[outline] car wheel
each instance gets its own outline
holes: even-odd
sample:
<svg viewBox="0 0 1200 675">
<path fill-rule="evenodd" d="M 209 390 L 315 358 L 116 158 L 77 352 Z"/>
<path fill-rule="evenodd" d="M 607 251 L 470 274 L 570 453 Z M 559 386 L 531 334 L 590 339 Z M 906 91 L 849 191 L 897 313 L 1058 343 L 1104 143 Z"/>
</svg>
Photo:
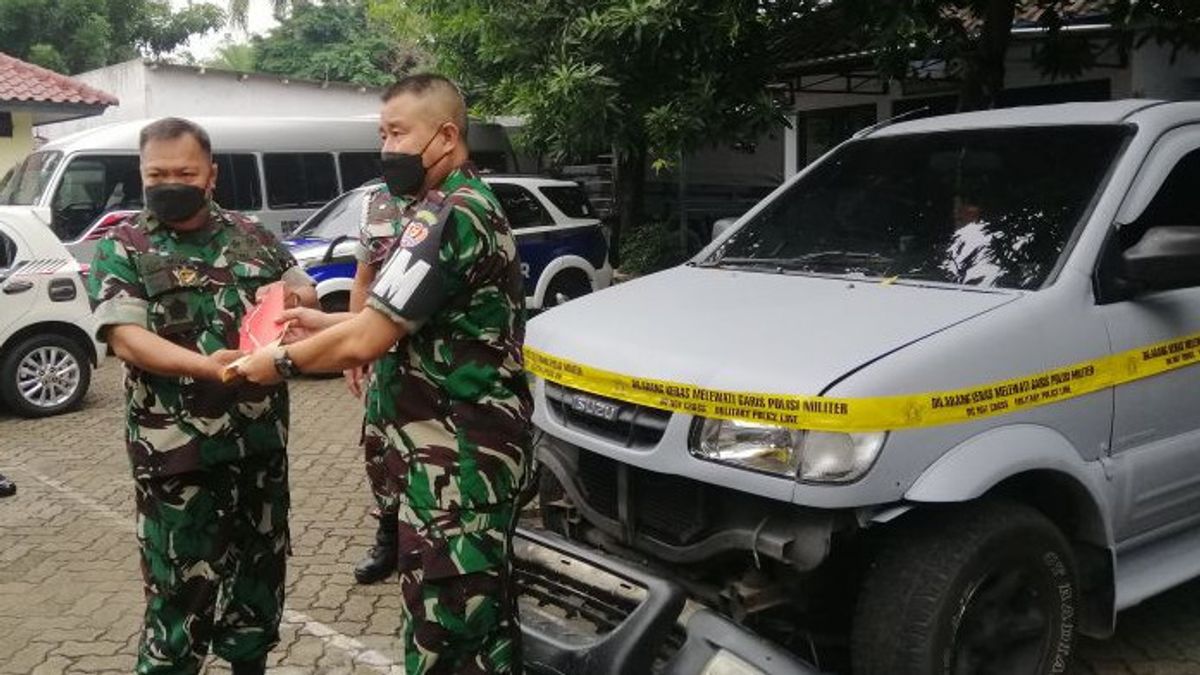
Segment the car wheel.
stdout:
<svg viewBox="0 0 1200 675">
<path fill-rule="evenodd" d="M 25 417 L 44 417 L 72 410 L 80 404 L 90 385 L 91 365 L 85 349 L 74 340 L 60 335 L 45 334 L 26 337 L 6 353 L 0 364 L 0 396 L 13 411 Z"/>
<path fill-rule="evenodd" d="M 548 285 L 543 300 L 543 308 L 547 309 L 555 307 L 588 294 L 592 292 L 591 283 L 583 272 L 564 272 L 555 276 Z"/>
<path fill-rule="evenodd" d="M 955 506 L 934 516 L 917 514 L 910 523 L 899 522 L 886 539 L 862 586 L 852 630 L 853 672 L 857 675 L 996 675 L 1018 673 L 1037 675 L 1066 672 L 1075 643 L 1079 587 L 1074 559 L 1068 542 L 1058 529 L 1040 513 L 1024 505 L 998 502 Z"/>
</svg>

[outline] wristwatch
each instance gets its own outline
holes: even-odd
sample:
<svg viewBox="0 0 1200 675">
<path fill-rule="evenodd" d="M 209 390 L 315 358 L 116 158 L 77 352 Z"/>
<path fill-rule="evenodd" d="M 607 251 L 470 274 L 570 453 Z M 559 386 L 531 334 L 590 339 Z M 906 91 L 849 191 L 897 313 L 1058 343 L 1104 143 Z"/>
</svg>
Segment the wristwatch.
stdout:
<svg viewBox="0 0 1200 675">
<path fill-rule="evenodd" d="M 285 379 L 294 377 L 300 373 L 294 362 L 288 354 L 286 350 L 281 348 L 276 353 L 274 360 L 274 364 L 277 371 Z"/>
</svg>

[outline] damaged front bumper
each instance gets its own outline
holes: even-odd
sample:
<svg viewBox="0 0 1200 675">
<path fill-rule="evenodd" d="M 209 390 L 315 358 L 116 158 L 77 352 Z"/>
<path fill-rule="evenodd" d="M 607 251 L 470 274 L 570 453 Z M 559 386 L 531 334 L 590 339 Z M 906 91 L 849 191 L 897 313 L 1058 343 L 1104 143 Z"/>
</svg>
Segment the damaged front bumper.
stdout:
<svg viewBox="0 0 1200 675">
<path fill-rule="evenodd" d="M 820 675 L 818 670 L 786 651 L 712 611 L 689 602 L 681 586 L 643 568 L 587 548 L 545 531 L 519 528 L 514 539 L 515 568 L 519 587 L 524 660 L 528 672 L 535 674 L 578 675 L 661 673 L 668 675 Z"/>
</svg>

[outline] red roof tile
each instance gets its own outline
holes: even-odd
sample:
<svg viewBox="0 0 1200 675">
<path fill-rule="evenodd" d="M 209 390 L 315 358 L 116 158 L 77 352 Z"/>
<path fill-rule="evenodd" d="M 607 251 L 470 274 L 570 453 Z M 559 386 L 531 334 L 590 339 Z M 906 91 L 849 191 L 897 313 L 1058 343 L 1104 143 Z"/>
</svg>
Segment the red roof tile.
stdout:
<svg viewBox="0 0 1200 675">
<path fill-rule="evenodd" d="M 8 101 L 106 106 L 118 105 L 118 99 L 114 96 L 62 75 L 4 54 L 0 52 L 0 102 Z"/>
</svg>

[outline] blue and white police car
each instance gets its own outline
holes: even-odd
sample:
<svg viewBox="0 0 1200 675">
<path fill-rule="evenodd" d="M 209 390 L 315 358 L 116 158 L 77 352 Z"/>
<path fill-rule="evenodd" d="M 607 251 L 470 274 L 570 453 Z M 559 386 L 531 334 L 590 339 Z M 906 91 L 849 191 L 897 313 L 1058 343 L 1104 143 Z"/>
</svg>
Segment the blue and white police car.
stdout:
<svg viewBox="0 0 1200 675">
<path fill-rule="evenodd" d="M 507 215 L 516 237 L 525 281 L 527 308 L 535 310 L 546 309 L 610 285 L 614 273 L 608 260 L 608 242 L 601 223 L 582 188 L 574 182 L 543 177 L 487 175 L 483 178 L 493 190 Z M 348 307 L 349 295 L 356 264 L 353 251 L 367 194 L 379 185 L 372 183 L 344 193 L 314 214 L 293 233 L 286 243 L 299 262 L 317 282 L 318 295 L 325 311 L 343 311 Z"/>
</svg>

